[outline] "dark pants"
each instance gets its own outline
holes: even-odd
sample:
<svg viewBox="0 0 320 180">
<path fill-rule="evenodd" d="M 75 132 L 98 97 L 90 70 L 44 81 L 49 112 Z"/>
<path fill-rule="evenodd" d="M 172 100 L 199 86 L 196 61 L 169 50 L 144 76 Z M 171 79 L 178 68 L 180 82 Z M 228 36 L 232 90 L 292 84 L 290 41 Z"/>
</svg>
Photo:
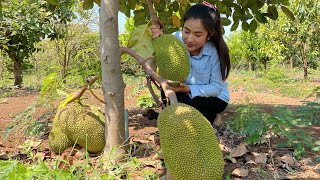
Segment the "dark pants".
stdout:
<svg viewBox="0 0 320 180">
<path fill-rule="evenodd" d="M 192 99 L 191 99 L 187 93 L 176 93 L 176 94 L 178 101 L 179 102 L 187 104 L 195 108 L 199 111 L 212 123 L 213 123 L 218 113 L 220 113 L 224 111 L 228 105 L 228 103 L 216 97 L 196 97 Z M 167 104 L 166 99 L 163 91 L 161 91 L 161 95 L 164 103 Z"/>
</svg>

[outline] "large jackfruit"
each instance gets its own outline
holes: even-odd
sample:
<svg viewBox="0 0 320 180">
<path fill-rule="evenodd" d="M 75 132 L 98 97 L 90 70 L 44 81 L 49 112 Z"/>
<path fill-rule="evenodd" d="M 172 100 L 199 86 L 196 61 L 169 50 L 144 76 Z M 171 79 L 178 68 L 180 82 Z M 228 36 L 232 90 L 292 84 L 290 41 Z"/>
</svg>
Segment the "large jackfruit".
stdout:
<svg viewBox="0 0 320 180">
<path fill-rule="evenodd" d="M 188 105 L 181 103 L 176 103 L 167 107 L 159 114 L 158 121 L 158 125 L 160 136 L 160 143 L 166 165 L 173 176 L 178 180 L 186 180 L 184 179 L 193 180 L 216 180 L 221 179 L 224 171 L 224 163 L 223 156 L 218 143 L 217 138 L 209 121 L 196 109 Z"/>
<path fill-rule="evenodd" d="M 155 63 L 158 69 L 157 70 L 158 75 L 166 79 L 174 81 L 185 82 L 186 79 L 190 71 L 190 64 L 188 56 L 187 50 L 183 43 L 177 39 L 174 35 L 164 34 L 158 37 L 153 40 L 154 54 Z"/>
<path fill-rule="evenodd" d="M 102 151 L 105 145 L 104 128 L 104 123 L 102 117 L 103 117 L 102 113 L 97 115 L 97 111 L 94 113 L 87 109 L 83 106 L 79 104 L 71 104 L 63 108 L 59 111 L 56 116 L 53 123 L 53 128 L 51 133 L 54 132 L 58 133 L 59 131 L 71 140 L 71 142 L 78 144 L 81 146 L 86 148 L 89 152 L 93 153 L 97 153 Z M 57 145 L 54 143 L 50 143 L 51 149 L 56 152 L 55 150 L 62 145 Z M 56 140 L 52 138 L 51 142 L 55 142 Z M 60 136 L 64 136 L 59 134 Z M 49 138 L 49 144 L 50 140 Z"/>
<path fill-rule="evenodd" d="M 60 111 L 56 113 L 56 114 L 53 121 L 53 126 L 51 132 L 49 133 L 48 140 L 49 145 L 54 152 L 59 154 L 63 152 L 66 149 L 73 146 L 74 144 L 74 142 L 65 134 L 61 131 L 58 120 L 59 115 L 61 111 Z"/>
<path fill-rule="evenodd" d="M 68 138 L 66 134 L 63 133 L 59 127 L 53 127 L 50 133 L 49 134 L 48 141 L 51 148 L 55 153 L 61 154 L 66 149 L 73 146 L 74 144 L 74 142 Z"/>
</svg>

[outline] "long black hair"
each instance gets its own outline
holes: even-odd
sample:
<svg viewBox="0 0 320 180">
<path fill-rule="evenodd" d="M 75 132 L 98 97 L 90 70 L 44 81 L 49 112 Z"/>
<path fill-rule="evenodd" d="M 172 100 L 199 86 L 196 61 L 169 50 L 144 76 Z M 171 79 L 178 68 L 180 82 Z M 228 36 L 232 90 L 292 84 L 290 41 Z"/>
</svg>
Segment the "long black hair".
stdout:
<svg viewBox="0 0 320 180">
<path fill-rule="evenodd" d="M 222 33 L 222 27 L 220 18 L 220 14 L 217 8 L 209 7 L 205 5 L 201 4 L 197 4 L 192 6 L 191 6 L 184 16 L 183 19 L 184 22 L 189 19 L 199 19 L 203 22 L 202 23 L 205 28 L 209 33 L 209 41 L 213 43 L 216 46 L 219 57 L 222 79 L 226 80 L 229 74 L 230 70 L 230 63 L 229 50 L 226 43 L 223 38 Z"/>
</svg>

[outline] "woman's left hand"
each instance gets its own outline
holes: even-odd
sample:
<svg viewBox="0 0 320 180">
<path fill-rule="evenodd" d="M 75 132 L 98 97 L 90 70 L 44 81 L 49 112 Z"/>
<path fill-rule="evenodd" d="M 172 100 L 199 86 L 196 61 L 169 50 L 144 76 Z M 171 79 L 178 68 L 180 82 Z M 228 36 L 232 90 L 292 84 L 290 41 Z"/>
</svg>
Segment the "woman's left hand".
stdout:
<svg viewBox="0 0 320 180">
<path fill-rule="evenodd" d="M 170 89 L 171 89 L 176 92 L 179 92 L 190 93 L 190 88 L 187 84 L 183 83 L 180 83 L 180 86 L 176 87 L 171 87 L 170 85 Z"/>
</svg>

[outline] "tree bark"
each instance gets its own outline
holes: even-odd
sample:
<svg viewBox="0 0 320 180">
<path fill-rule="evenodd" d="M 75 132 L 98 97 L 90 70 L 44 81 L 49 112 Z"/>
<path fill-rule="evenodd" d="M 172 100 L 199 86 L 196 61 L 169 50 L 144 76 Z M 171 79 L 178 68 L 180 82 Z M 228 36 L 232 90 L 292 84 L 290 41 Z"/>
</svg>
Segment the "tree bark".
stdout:
<svg viewBox="0 0 320 180">
<path fill-rule="evenodd" d="M 22 65 L 21 61 L 17 58 L 14 52 L 7 52 L 11 60 L 14 62 L 13 71 L 15 81 L 14 82 L 14 86 L 18 86 L 16 87 L 21 88 L 22 84 L 22 71 L 21 69 Z"/>
<path fill-rule="evenodd" d="M 20 61 L 16 59 L 15 58 L 13 71 L 15 79 L 14 86 L 16 86 L 20 88 L 21 88 L 22 84 L 22 74 L 21 65 L 21 61 Z"/>
<path fill-rule="evenodd" d="M 304 78 L 307 78 L 308 72 L 308 64 L 306 56 L 306 44 L 303 44 L 303 47 L 301 51 L 301 54 L 303 62 L 304 76 Z"/>
<path fill-rule="evenodd" d="M 0 79 L 3 80 L 4 76 L 3 78 L 4 66 L 4 59 L 1 49 L 0 52 L 0 57 L 1 61 L 0 68 L 0 74 L 1 78 Z"/>
<path fill-rule="evenodd" d="M 291 56 L 290 59 L 290 68 L 293 69 L 293 56 Z"/>
<path fill-rule="evenodd" d="M 118 0 L 102 0 L 101 2 L 99 19 L 100 27 L 100 46 L 101 54 L 102 76 L 102 88 L 104 95 L 104 99 L 106 103 L 105 110 L 105 115 L 106 121 L 105 126 L 105 134 L 106 144 L 104 157 L 109 156 L 111 151 L 113 147 L 117 147 L 116 151 L 112 151 L 112 153 L 115 153 L 116 157 L 123 158 L 118 156 L 125 153 L 126 153 L 126 146 L 121 146 L 125 141 L 124 107 L 124 87 L 125 87 L 122 76 L 120 64 L 120 53 L 118 35 L 118 9 L 119 4 Z"/>
</svg>

